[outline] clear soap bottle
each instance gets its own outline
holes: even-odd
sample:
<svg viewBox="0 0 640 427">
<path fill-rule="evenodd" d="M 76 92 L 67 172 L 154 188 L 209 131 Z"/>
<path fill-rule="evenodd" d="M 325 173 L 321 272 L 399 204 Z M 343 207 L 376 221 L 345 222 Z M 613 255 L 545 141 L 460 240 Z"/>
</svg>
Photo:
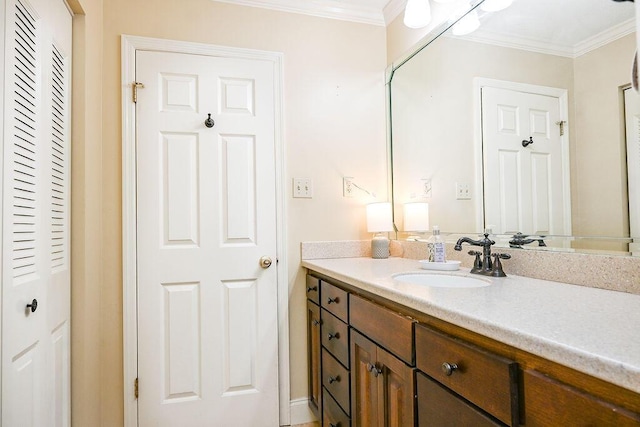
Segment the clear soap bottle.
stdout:
<svg viewBox="0 0 640 427">
<path fill-rule="evenodd" d="M 439 262 L 443 263 L 446 262 L 445 244 L 444 240 L 440 234 L 439 226 L 434 226 L 432 235 L 427 241 L 428 254 L 428 258 L 429 262 Z"/>
</svg>

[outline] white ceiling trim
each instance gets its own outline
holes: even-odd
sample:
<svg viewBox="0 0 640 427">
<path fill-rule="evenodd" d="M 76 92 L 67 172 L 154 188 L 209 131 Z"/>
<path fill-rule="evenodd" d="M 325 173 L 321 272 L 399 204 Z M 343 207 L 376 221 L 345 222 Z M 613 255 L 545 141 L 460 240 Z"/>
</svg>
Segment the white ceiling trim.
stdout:
<svg viewBox="0 0 640 427">
<path fill-rule="evenodd" d="M 340 20 L 369 24 L 381 26 L 385 26 L 385 20 L 381 8 L 363 6 L 363 5 L 348 4 L 333 0 L 315 0 L 311 1 L 291 0 L 212 0 L 224 3 L 255 7 L 293 13 L 298 13 L 308 15 Z"/>
<path fill-rule="evenodd" d="M 614 41 L 635 31 L 635 19 L 633 18 L 581 42 L 575 46 L 570 46 L 531 39 L 510 35 L 506 36 L 501 34 L 485 31 L 481 29 L 470 35 L 462 37 L 448 36 L 451 37 L 504 47 L 519 49 L 540 53 L 575 58 L 580 56 Z"/>
<path fill-rule="evenodd" d="M 398 16 L 403 12 L 406 6 L 407 0 L 390 0 L 383 10 L 385 24 L 388 25 Z"/>
</svg>

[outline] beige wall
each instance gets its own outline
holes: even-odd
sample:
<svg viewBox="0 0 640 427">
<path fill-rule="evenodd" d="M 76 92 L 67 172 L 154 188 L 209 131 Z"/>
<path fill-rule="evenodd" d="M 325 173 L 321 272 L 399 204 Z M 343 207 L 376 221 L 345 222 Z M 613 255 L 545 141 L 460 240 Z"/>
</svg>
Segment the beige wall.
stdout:
<svg viewBox="0 0 640 427">
<path fill-rule="evenodd" d="M 634 33 L 577 58 L 574 65 L 575 81 L 574 88 L 576 111 L 572 154 L 575 160 L 573 171 L 574 179 L 572 183 L 573 198 L 574 235 L 600 235 L 624 237 L 629 235 L 628 196 L 626 166 L 626 147 L 624 127 L 624 112 L 621 88 L 631 84 L 631 64 L 636 47 Z"/>
<path fill-rule="evenodd" d="M 76 22 L 82 38 L 75 50 L 85 52 L 85 58 L 80 57 L 75 107 L 74 192 L 73 242 L 74 246 L 72 368 L 74 379 L 73 406 L 74 426 L 120 426 L 123 421 L 122 339 L 121 162 L 120 36 L 124 34 L 200 42 L 226 46 L 284 52 L 284 128 L 288 277 L 290 300 L 291 398 L 295 399 L 307 396 L 304 275 L 299 266 L 299 242 L 305 240 L 356 239 L 367 237 L 364 225 L 364 204 L 371 199 L 364 193 L 351 199 L 342 198 L 342 176 L 353 176 L 358 184 L 386 198 L 387 190 L 384 91 L 385 29 L 381 27 L 231 5 L 207 0 L 82 0 L 87 15 Z M 310 199 L 291 199 L 291 177 L 307 177 L 313 179 L 314 197 Z"/>
<path fill-rule="evenodd" d="M 72 257 L 71 316 L 72 320 L 71 335 L 71 401 L 73 426 L 101 426 L 101 378 L 110 374 L 100 368 L 103 358 L 103 344 L 101 314 L 102 272 L 102 205 L 102 102 L 102 0 L 74 0 L 69 2 L 75 13 L 73 24 L 73 79 L 72 148 L 71 243 Z"/>
</svg>

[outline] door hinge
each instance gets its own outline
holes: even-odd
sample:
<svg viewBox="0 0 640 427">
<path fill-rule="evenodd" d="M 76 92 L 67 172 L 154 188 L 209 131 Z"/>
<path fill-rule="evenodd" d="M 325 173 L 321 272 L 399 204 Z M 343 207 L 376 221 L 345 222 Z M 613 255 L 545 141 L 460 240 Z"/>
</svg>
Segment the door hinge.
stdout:
<svg viewBox="0 0 640 427">
<path fill-rule="evenodd" d="M 563 120 L 564 121 L 560 121 L 556 122 L 557 126 L 558 124 L 560 128 L 560 136 L 563 136 L 564 134 L 564 127 L 567 122 Z"/>
<path fill-rule="evenodd" d="M 139 381 L 137 377 L 134 381 L 134 396 L 137 400 L 139 396 Z"/>
<path fill-rule="evenodd" d="M 133 82 L 132 85 L 133 92 L 132 94 L 134 103 L 137 103 L 138 95 L 138 88 L 144 88 L 144 85 L 141 83 L 137 82 Z"/>
</svg>

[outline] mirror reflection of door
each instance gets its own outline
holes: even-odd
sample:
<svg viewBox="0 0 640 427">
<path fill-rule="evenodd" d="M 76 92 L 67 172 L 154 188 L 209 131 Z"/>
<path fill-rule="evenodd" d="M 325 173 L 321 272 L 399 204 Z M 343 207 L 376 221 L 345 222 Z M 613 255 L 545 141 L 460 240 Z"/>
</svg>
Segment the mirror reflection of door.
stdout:
<svg viewBox="0 0 640 427">
<path fill-rule="evenodd" d="M 561 114 L 563 109 L 561 97 L 547 95 L 543 89 L 535 94 L 536 87 L 530 86 L 521 90 L 515 84 L 507 83 L 508 88 L 482 87 L 482 120 L 485 227 L 497 234 L 514 234 L 518 232 L 540 235 L 571 235 L 571 213 L 570 209 L 568 153 L 563 146 L 560 124 L 564 124 Z"/>
<path fill-rule="evenodd" d="M 640 236 L 640 94 L 631 88 L 624 90 L 625 112 L 626 136 L 629 206 L 630 236 Z M 635 238 L 629 246 L 629 250 L 633 256 L 640 256 L 640 240 Z"/>
</svg>

